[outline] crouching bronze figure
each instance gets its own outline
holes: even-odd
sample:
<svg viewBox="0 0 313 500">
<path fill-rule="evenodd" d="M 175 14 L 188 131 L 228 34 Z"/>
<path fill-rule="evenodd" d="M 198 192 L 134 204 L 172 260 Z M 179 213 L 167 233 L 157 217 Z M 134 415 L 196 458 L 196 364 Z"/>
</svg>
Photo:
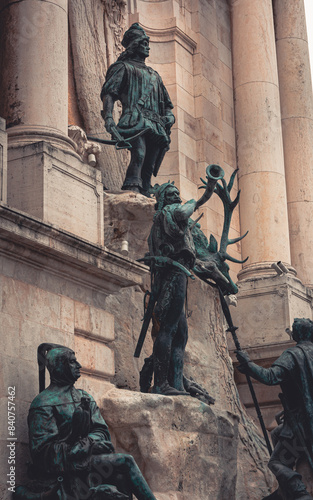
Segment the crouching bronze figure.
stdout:
<svg viewBox="0 0 313 500">
<path fill-rule="evenodd" d="M 279 425 L 272 432 L 272 439 L 274 447 L 268 466 L 276 477 L 280 488 L 263 500 L 312 500 L 312 496 L 308 492 L 300 474 L 295 469 L 299 460 L 306 460 L 313 473 L 313 323 L 310 319 L 296 318 L 293 323 L 291 335 L 296 344 L 283 352 L 270 368 L 263 368 L 252 362 L 248 354 L 243 351 L 237 351 L 237 357 L 240 364 L 238 368 L 240 372 L 248 374 L 260 382 L 267 385 L 280 385 L 282 390 L 280 396 L 284 409 L 278 420 Z"/>
</svg>

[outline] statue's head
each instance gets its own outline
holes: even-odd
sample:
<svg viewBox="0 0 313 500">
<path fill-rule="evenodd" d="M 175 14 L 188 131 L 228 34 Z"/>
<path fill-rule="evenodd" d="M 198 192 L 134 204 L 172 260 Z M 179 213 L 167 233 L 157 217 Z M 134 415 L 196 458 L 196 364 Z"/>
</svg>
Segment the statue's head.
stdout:
<svg viewBox="0 0 313 500">
<path fill-rule="evenodd" d="M 50 375 L 51 383 L 60 386 L 73 385 L 80 376 L 80 370 L 81 366 L 77 360 L 74 351 L 67 347 L 56 344 L 49 344 L 45 343 L 40 345 L 38 349 L 39 379 L 40 377 L 40 393 L 45 387 L 45 367 L 47 367 Z"/>
<path fill-rule="evenodd" d="M 305 341 L 313 341 L 313 323 L 310 319 L 300 318 L 295 318 L 292 327 L 292 337 L 296 342 Z"/>
<path fill-rule="evenodd" d="M 135 57 L 139 57 L 139 59 L 144 60 L 149 56 L 149 50 L 150 52 L 149 43 L 149 38 L 143 29 L 138 23 L 134 23 L 125 33 L 122 40 L 122 45 L 125 49 L 118 59 L 123 60 L 131 59 Z"/>
<path fill-rule="evenodd" d="M 163 209 L 166 205 L 170 205 L 176 203 L 181 203 L 182 201 L 180 197 L 180 193 L 178 189 L 174 184 L 174 182 L 168 182 L 161 185 L 156 184 L 152 189 L 152 191 L 155 196 L 157 202 L 155 205 L 155 210 L 159 211 Z"/>
</svg>

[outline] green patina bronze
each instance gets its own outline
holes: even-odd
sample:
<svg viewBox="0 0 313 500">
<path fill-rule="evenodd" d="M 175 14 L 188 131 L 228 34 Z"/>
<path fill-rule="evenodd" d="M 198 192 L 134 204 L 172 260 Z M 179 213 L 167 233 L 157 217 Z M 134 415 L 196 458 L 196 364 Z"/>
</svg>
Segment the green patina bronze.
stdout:
<svg viewBox="0 0 313 500">
<path fill-rule="evenodd" d="M 66 347 L 53 344 L 42 344 L 38 350 L 38 357 L 40 373 L 40 393 L 31 404 L 28 418 L 30 451 L 32 460 L 28 473 L 31 480 L 28 486 L 18 486 L 14 495 L 14 500 L 31 500 L 48 498 L 52 500 L 131 500 L 134 494 L 138 500 L 156 500 L 154 496 L 131 455 L 115 453 L 107 426 L 93 397 L 83 390 L 75 388 L 74 383 L 80 376 L 80 365 L 76 359 L 74 351 Z M 51 382 L 48 388 L 44 389 L 44 381 L 45 365 L 49 369 Z"/>
<path fill-rule="evenodd" d="M 272 439 L 274 447 L 268 466 L 276 477 L 280 488 L 265 498 L 269 500 L 313 500 L 308 493 L 300 475 L 295 469 L 296 464 L 305 459 L 313 472 L 313 323 L 310 319 L 296 318 L 293 323 L 292 331 L 288 332 L 296 344 L 283 352 L 270 368 L 264 368 L 252 362 L 248 354 L 244 351 L 237 351 L 237 357 L 240 364 L 238 370 L 253 377 L 261 383 L 269 386 L 280 385 L 282 390 L 280 396 L 284 410 L 277 417 L 278 426 L 272 432 Z"/>
<path fill-rule="evenodd" d="M 155 187 L 156 205 L 156 212 L 149 238 L 149 252 L 143 260 L 151 267 L 151 294 L 134 357 L 139 357 L 145 336 L 151 319 L 153 319 L 153 331 L 154 342 L 153 355 L 145 360 L 140 379 L 141 391 L 148 392 L 154 375 L 153 392 L 168 395 L 192 395 L 200 398 L 209 403 L 215 402 L 207 392 L 195 382 L 187 379 L 183 374 L 184 354 L 188 336 L 188 329 L 185 308 L 185 303 L 188 277 L 193 273 L 206 282 L 220 288 L 224 294 L 233 294 L 239 291 L 229 276 L 229 268 L 226 259 L 238 262 L 227 254 L 227 246 L 241 240 L 245 236 L 230 240 L 228 236 L 232 214 L 239 201 L 240 192 L 233 201 L 230 194 L 237 171 L 232 174 L 229 184 L 225 183 L 223 170 L 217 165 L 211 165 L 206 168 L 205 193 L 198 201 L 190 200 L 183 205 L 180 197 L 179 190 L 170 182 Z M 220 249 L 212 235 L 209 243 L 198 222 L 191 219 L 192 214 L 212 196 L 215 191 L 223 202 L 225 219 Z"/>
<path fill-rule="evenodd" d="M 145 64 L 145 60 L 149 55 L 149 38 L 138 23 L 134 23 L 125 33 L 121 44 L 126 50 L 121 54 L 116 62 L 109 67 L 101 94 L 104 108 L 102 113 L 106 129 L 120 148 L 128 148 L 131 152 L 131 158 L 122 189 L 136 191 L 148 196 L 151 185 L 151 177 L 157 174 L 170 143 L 170 130 L 175 121 L 172 111 L 173 105 L 166 89 L 159 74 Z M 114 104 L 119 99 L 122 105 L 122 114 L 117 125 L 113 120 L 113 110 Z"/>
</svg>

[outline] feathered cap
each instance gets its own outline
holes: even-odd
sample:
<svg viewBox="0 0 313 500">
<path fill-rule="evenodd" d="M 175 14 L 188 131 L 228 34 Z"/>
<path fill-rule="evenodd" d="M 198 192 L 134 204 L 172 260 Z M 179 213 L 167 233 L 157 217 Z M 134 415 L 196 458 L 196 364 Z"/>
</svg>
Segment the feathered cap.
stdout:
<svg viewBox="0 0 313 500">
<path fill-rule="evenodd" d="M 146 34 L 144 30 L 138 23 L 135 23 L 131 25 L 131 26 L 125 33 L 122 40 L 122 45 L 126 50 L 134 41 L 138 42 L 137 41 L 145 39 L 149 40 L 149 38 Z"/>
</svg>

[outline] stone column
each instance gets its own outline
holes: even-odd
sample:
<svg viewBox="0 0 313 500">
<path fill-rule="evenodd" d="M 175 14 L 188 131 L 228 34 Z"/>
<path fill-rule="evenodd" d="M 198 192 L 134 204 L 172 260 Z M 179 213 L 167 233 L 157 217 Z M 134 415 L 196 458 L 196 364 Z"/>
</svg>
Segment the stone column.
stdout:
<svg viewBox="0 0 313 500">
<path fill-rule="evenodd" d="M 291 254 L 291 263 L 296 269 L 299 277 L 304 284 L 313 286 L 313 221 L 312 217 L 313 209 L 313 99 L 304 5 L 303 0 L 292 1 L 288 0 L 274 0 L 273 4 L 274 8 L 276 35 L 276 44 L 280 94 L 282 126 L 286 177 Z"/>
<path fill-rule="evenodd" d="M 52 0 L 48 2 L 39 0 L 0 0 L 1 37 L 0 41 L 1 53 L 0 101 L 0 115 L 6 118 L 10 146 L 22 145 L 44 140 L 59 147 L 72 147 L 72 141 L 67 137 L 68 117 L 68 25 L 67 12 L 67 0 Z"/>
<path fill-rule="evenodd" d="M 239 186 L 241 190 L 240 219 L 242 233 L 249 229 L 249 233 L 242 243 L 243 258 L 249 256 L 249 260 L 239 275 L 239 279 L 272 273 L 271 264 L 277 260 L 290 264 L 290 252 L 283 151 L 278 81 L 273 21 L 272 0 L 232 0 L 233 61 L 238 164 L 239 170 Z"/>
</svg>

